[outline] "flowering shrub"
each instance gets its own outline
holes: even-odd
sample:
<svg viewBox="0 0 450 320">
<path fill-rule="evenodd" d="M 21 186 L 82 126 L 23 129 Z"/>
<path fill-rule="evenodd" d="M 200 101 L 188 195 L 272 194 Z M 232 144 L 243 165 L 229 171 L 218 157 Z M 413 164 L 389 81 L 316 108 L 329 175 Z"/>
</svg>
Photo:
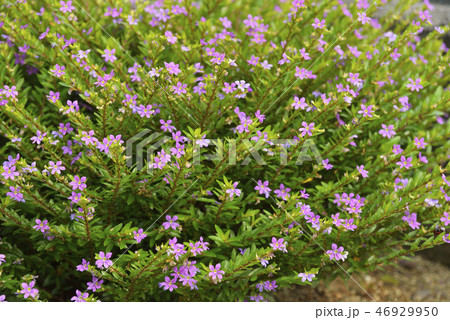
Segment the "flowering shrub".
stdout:
<svg viewBox="0 0 450 320">
<path fill-rule="evenodd" d="M 278 288 L 293 285 L 313 285 L 318 281 L 371 270 L 426 248 L 449 242 L 449 134 L 449 53 L 441 38 L 449 27 L 432 27 L 428 1 L 416 10 L 408 10 L 415 1 L 400 1 L 395 14 L 374 15 L 381 4 L 360 0 L 348 5 L 339 0 L 315 1 L 181 1 L 55 1 L 15 0 L 2 3 L 1 17 L 0 102 L 1 161 L 0 174 L 0 300 L 103 301 L 269 301 Z"/>
</svg>

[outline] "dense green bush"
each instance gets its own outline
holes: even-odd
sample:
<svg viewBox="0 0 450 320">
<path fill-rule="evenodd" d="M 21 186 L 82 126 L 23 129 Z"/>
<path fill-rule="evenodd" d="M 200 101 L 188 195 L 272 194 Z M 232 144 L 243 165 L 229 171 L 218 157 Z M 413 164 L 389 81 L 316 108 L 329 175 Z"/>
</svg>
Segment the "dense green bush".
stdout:
<svg viewBox="0 0 450 320">
<path fill-rule="evenodd" d="M 360 0 L 350 5 L 337 0 L 311 1 L 307 0 L 279 1 L 246 0 L 224 1 L 112 1 L 86 0 L 70 1 L 1 1 L 0 86 L 1 177 L 0 194 L 0 300 L 101 301 L 216 301 L 271 300 L 276 288 L 297 284 L 307 285 L 377 268 L 420 250 L 448 242 L 449 181 L 448 170 L 450 125 L 445 111 L 450 109 L 449 56 L 441 38 L 449 27 L 432 28 L 427 7 L 407 11 L 415 1 L 401 1 L 395 11 L 374 19 L 378 4 Z"/>
</svg>

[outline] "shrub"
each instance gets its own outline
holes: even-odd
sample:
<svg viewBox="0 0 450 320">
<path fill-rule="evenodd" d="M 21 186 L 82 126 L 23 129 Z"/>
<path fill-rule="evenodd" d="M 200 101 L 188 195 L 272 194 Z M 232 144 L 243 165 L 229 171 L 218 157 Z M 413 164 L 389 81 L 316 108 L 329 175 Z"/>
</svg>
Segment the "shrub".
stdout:
<svg viewBox="0 0 450 320">
<path fill-rule="evenodd" d="M 393 13 L 376 16 L 377 6 L 361 0 L 349 5 L 338 1 L 151 1 L 75 1 L 21 1 L 3 2 L 1 18 L 1 155 L 0 216 L 1 222 L 0 291 L 8 300 L 101 301 L 216 301 L 271 300 L 276 288 L 294 285 L 309 285 L 375 269 L 423 249 L 449 242 L 448 192 L 449 126 L 449 55 L 441 37 L 449 27 L 431 28 L 431 13 L 423 6 L 409 12 L 414 1 L 401 1 Z"/>
</svg>

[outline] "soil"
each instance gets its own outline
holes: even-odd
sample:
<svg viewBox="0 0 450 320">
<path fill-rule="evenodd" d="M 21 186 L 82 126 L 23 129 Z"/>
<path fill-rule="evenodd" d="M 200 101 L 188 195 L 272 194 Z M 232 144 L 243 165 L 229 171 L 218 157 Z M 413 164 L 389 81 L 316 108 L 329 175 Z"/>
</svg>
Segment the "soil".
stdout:
<svg viewBox="0 0 450 320">
<path fill-rule="evenodd" d="M 428 301 L 439 302 L 450 301 L 450 269 L 438 262 L 428 260 L 421 256 L 416 256 L 409 260 L 403 260 L 399 261 L 398 265 L 385 267 L 384 271 L 379 270 L 360 276 L 352 275 L 359 284 L 372 296 L 375 301 L 392 302 L 404 301 L 423 302 Z M 310 302 L 356 302 L 373 301 L 352 279 L 345 281 L 341 279 L 337 279 L 327 285 L 320 281 L 316 287 L 306 286 L 293 286 L 290 288 L 284 288 L 275 295 L 276 301 L 284 301 L 297 302 L 301 301 Z"/>
</svg>

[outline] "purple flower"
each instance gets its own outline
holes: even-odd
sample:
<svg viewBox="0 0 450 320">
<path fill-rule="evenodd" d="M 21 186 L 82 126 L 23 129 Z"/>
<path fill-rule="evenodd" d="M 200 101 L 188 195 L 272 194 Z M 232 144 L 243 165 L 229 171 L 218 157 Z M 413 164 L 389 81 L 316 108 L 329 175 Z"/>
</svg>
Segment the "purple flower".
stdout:
<svg viewBox="0 0 450 320">
<path fill-rule="evenodd" d="M 350 219 L 348 219 L 344 220 L 343 224 L 342 224 L 346 230 L 350 230 L 353 231 L 358 227 L 353 223 L 354 221 L 354 219 L 352 218 Z"/>
<path fill-rule="evenodd" d="M 357 166 L 357 169 L 362 176 L 363 178 L 367 178 L 368 176 L 368 171 L 366 170 L 364 170 L 364 165 L 360 165 L 362 166 Z"/>
<path fill-rule="evenodd" d="M 285 252 L 287 252 L 286 246 L 287 242 L 286 241 L 285 243 L 283 238 L 278 239 L 278 240 L 274 237 L 272 237 L 272 243 L 269 245 L 275 250 L 279 250 Z"/>
<path fill-rule="evenodd" d="M 271 291 L 276 291 L 275 289 L 278 287 L 276 283 L 276 280 L 272 280 L 274 281 L 268 281 L 264 282 L 264 284 L 263 285 L 265 290 L 270 292 Z"/>
<path fill-rule="evenodd" d="M 177 243 L 177 239 L 175 236 L 174 238 L 169 240 L 169 245 L 172 248 L 166 251 L 170 254 L 174 254 L 175 255 L 175 259 L 177 260 L 184 254 L 188 252 L 184 249 L 186 247 L 182 244 Z"/>
<path fill-rule="evenodd" d="M 443 238 L 443 241 L 447 243 L 450 243 L 450 234 L 445 234 Z"/>
<path fill-rule="evenodd" d="M 65 74 L 65 66 L 60 66 L 57 64 L 56 64 L 54 69 L 50 70 L 51 73 L 55 76 L 59 78 L 60 77 Z"/>
<path fill-rule="evenodd" d="M 65 114 L 74 113 L 79 111 L 79 108 L 78 101 L 73 101 L 67 100 L 67 104 L 69 107 L 69 109 L 68 110 L 63 113 Z"/>
<path fill-rule="evenodd" d="M 300 108 L 303 110 L 308 107 L 308 105 L 305 101 L 305 98 L 303 97 L 299 99 L 296 95 L 294 98 L 294 102 L 291 104 L 295 109 L 296 110 Z"/>
<path fill-rule="evenodd" d="M 291 189 L 289 188 L 285 188 L 284 184 L 280 184 L 280 189 L 277 189 L 273 192 L 278 196 L 276 197 L 280 197 L 284 200 L 288 200 L 286 199 L 290 197 L 289 191 L 291 191 Z"/>
<path fill-rule="evenodd" d="M 169 73 L 169 74 L 173 74 L 177 75 L 182 71 L 179 69 L 179 65 L 172 62 L 168 63 L 164 62 L 166 69 Z"/>
<path fill-rule="evenodd" d="M 85 183 L 87 179 L 86 177 L 81 177 L 81 178 L 77 175 L 75 176 L 73 181 L 68 184 L 71 185 L 73 190 L 80 189 L 81 191 L 85 188 L 87 187 Z"/>
<path fill-rule="evenodd" d="M 444 226 L 448 226 L 450 223 L 450 219 L 449 214 L 448 212 L 444 212 L 444 216 L 439 220 L 442 221 L 444 224 Z"/>
<path fill-rule="evenodd" d="M 258 295 L 252 296 L 250 296 L 250 300 L 253 301 L 257 302 L 262 301 L 264 300 L 263 296 L 259 294 Z"/>
<path fill-rule="evenodd" d="M 4 254 L 0 254 L 0 267 L 2 264 L 3 263 L 7 262 L 5 260 L 5 258 L 6 256 Z"/>
<path fill-rule="evenodd" d="M 163 287 L 164 290 L 169 290 L 170 292 L 179 287 L 175 284 L 177 280 L 176 278 L 175 278 L 171 280 L 167 275 L 165 278 L 165 282 L 161 282 L 159 283 L 159 287 Z"/>
<path fill-rule="evenodd" d="M 85 302 L 89 295 L 87 292 L 85 293 L 80 292 L 82 291 L 76 290 L 76 296 L 73 296 L 71 299 L 72 301 L 77 302 Z"/>
<path fill-rule="evenodd" d="M 176 36 L 173 35 L 172 32 L 168 31 L 166 31 L 164 35 L 167 39 L 168 42 L 172 44 L 175 44 L 177 40 Z"/>
<path fill-rule="evenodd" d="M 414 145 L 419 149 L 424 149 L 425 147 L 428 143 L 426 143 L 424 142 L 424 138 L 418 139 L 420 138 L 416 137 L 414 139 Z"/>
<path fill-rule="evenodd" d="M 313 273 L 303 272 L 305 273 L 299 273 L 297 276 L 302 278 L 302 282 L 309 281 L 310 283 L 315 276 L 315 274 Z"/>
<path fill-rule="evenodd" d="M 358 113 L 363 115 L 363 117 L 372 117 L 374 111 L 372 110 L 373 106 L 374 105 L 370 105 L 366 107 L 364 104 L 361 104 L 361 109 Z"/>
<path fill-rule="evenodd" d="M 102 280 L 99 280 L 97 277 L 93 276 L 92 281 L 87 283 L 88 287 L 87 290 L 92 290 L 94 293 L 97 290 L 101 288 L 101 284 L 105 281 Z"/>
<path fill-rule="evenodd" d="M 403 221 L 408 222 L 408 223 L 413 230 L 415 229 L 419 229 L 419 226 L 422 224 L 417 221 L 417 214 L 415 213 L 410 213 L 409 211 L 405 211 L 405 215 L 402 218 Z"/>
<path fill-rule="evenodd" d="M 384 137 L 391 138 L 397 133 L 393 130 L 394 128 L 394 126 L 392 125 L 387 126 L 384 124 L 382 124 L 382 128 L 384 129 L 379 130 L 379 134 L 380 134 Z"/>
<path fill-rule="evenodd" d="M 28 298 L 30 296 L 35 299 L 39 291 L 38 289 L 34 288 L 35 282 L 36 281 L 31 281 L 29 284 L 25 283 L 23 283 L 21 284 L 23 289 L 19 292 L 22 294 L 24 294 L 24 298 Z"/>
<path fill-rule="evenodd" d="M 312 136 L 312 131 L 314 131 L 314 122 L 309 124 L 304 121 L 302 123 L 303 128 L 301 128 L 298 130 L 302 133 L 301 134 L 302 137 L 306 135 L 307 133 L 310 136 Z"/>
<path fill-rule="evenodd" d="M 416 90 L 414 91 L 420 92 L 418 91 L 424 87 L 420 84 L 421 80 L 420 78 L 414 80 L 410 78 L 408 80 L 412 83 L 407 84 L 406 88 L 411 88 L 411 92 L 412 91 Z"/>
<path fill-rule="evenodd" d="M 21 188 L 20 187 L 16 187 L 10 186 L 10 192 L 7 192 L 6 195 L 10 197 L 10 198 L 19 202 L 25 202 L 24 198 L 22 193 L 20 193 Z"/>
<path fill-rule="evenodd" d="M 365 12 L 361 13 L 358 12 L 357 15 L 358 13 L 358 18 L 357 20 L 361 22 L 363 25 L 367 23 L 370 23 L 371 19 L 372 18 L 367 17 Z"/>
<path fill-rule="evenodd" d="M 100 55 L 105 59 L 105 63 L 106 62 L 110 61 L 112 63 L 117 59 L 114 54 L 115 54 L 115 49 L 110 49 L 112 50 L 107 49 L 105 50 L 103 55 Z"/>
<path fill-rule="evenodd" d="M 16 171 L 15 172 L 16 168 L 15 166 L 11 166 L 9 167 L 4 165 L 3 168 L 4 172 L 2 174 L 6 180 L 7 179 L 15 180 L 15 176 L 16 177 L 20 175 L 20 173 Z"/>
<path fill-rule="evenodd" d="M 166 230 L 170 228 L 174 229 L 175 231 L 180 225 L 176 222 L 178 219 L 177 215 L 172 218 L 170 215 L 166 215 L 166 219 L 167 221 L 162 224 L 165 229 Z"/>
<path fill-rule="evenodd" d="M 98 255 L 99 255 L 99 259 L 96 260 L 96 264 L 98 268 L 103 269 L 103 268 L 107 268 L 113 265 L 113 262 L 108 258 L 111 258 L 112 254 L 113 253 L 109 252 L 106 254 L 102 251 L 100 251 Z"/>
<path fill-rule="evenodd" d="M 82 131 L 81 136 L 81 141 L 83 141 L 88 147 L 91 143 L 94 147 L 97 144 L 98 140 L 98 139 L 94 137 L 95 132 L 93 130 L 88 131 L 90 132 Z"/>
<path fill-rule="evenodd" d="M 403 148 L 402 150 L 400 145 L 395 145 L 394 143 L 393 148 L 393 153 L 397 155 L 402 153 L 403 152 Z"/>
<path fill-rule="evenodd" d="M 219 262 L 214 268 L 214 265 L 209 265 L 209 267 L 210 271 L 208 275 L 214 280 L 217 281 L 217 280 L 220 282 L 222 278 L 224 273 L 226 273 L 222 270 L 220 270 L 221 266 L 221 265 Z"/>
<path fill-rule="evenodd" d="M 267 266 L 269 263 L 269 262 L 266 257 L 263 257 L 258 259 L 261 263 L 262 266 L 267 267 Z"/>
<path fill-rule="evenodd" d="M 10 98 L 14 98 L 18 95 L 18 91 L 16 90 L 16 86 L 8 87 L 10 86 L 4 85 L 4 89 L 1 92 L 1 94 L 4 94 L 7 98 L 12 97 Z"/>
<path fill-rule="evenodd" d="M 319 28 L 320 29 L 324 28 L 326 25 L 326 21 L 324 19 L 320 20 L 317 18 L 315 18 L 315 22 L 312 25 L 314 28 L 315 29 Z"/>
<path fill-rule="evenodd" d="M 70 124 L 71 123 L 65 123 L 67 124 L 60 123 L 59 126 L 59 131 L 64 137 L 67 133 L 68 134 L 73 131 L 73 129 Z"/>
<path fill-rule="evenodd" d="M 326 160 L 322 160 L 322 163 L 325 169 L 327 170 L 331 170 L 333 167 L 333 165 L 329 164 L 329 159 L 324 159 Z"/>
<path fill-rule="evenodd" d="M 40 232 L 45 233 L 51 228 L 48 225 L 48 220 L 41 221 L 40 219 L 36 219 L 35 221 L 36 225 L 32 227 L 37 231 L 42 231 Z"/>
<path fill-rule="evenodd" d="M 47 27 L 46 31 L 42 33 L 39 37 L 39 40 L 41 40 L 45 38 L 50 30 L 50 29 L 51 28 Z"/>
<path fill-rule="evenodd" d="M 338 247 L 334 242 L 331 247 L 331 250 L 329 250 L 325 253 L 329 254 L 330 260 L 336 259 L 334 260 L 344 260 L 343 257 L 342 253 L 344 250 L 344 248 L 342 246 L 338 248 Z"/>
<path fill-rule="evenodd" d="M 168 131 L 171 132 L 175 130 L 176 129 L 175 127 L 171 125 L 172 121 L 173 120 L 168 120 L 167 122 L 161 119 L 160 118 L 161 127 L 160 127 L 164 132 Z"/>
<path fill-rule="evenodd" d="M 412 157 L 405 158 L 405 156 L 401 156 L 401 158 L 399 162 L 396 162 L 396 164 L 400 166 L 400 168 L 406 167 L 404 168 L 408 169 L 411 167 L 412 167 L 411 160 L 412 162 Z"/>
<path fill-rule="evenodd" d="M 174 93 L 175 94 L 181 95 L 187 93 L 186 89 L 187 85 L 188 84 L 183 84 L 180 82 L 178 82 L 176 86 L 172 86 L 171 89 Z"/>
<path fill-rule="evenodd" d="M 226 190 L 226 193 L 229 194 L 229 198 L 232 200 L 235 194 L 238 198 L 241 194 L 241 190 L 236 188 L 239 182 L 234 182 L 232 188 Z"/>
<path fill-rule="evenodd" d="M 90 262 L 89 262 L 84 259 L 82 259 L 82 263 L 79 265 L 77 265 L 77 271 L 84 272 L 82 271 L 87 271 L 88 269 L 88 265 L 89 267 Z"/>
<path fill-rule="evenodd" d="M 210 140 L 209 139 L 205 139 L 206 135 L 203 135 L 201 139 L 195 140 L 195 143 L 200 146 L 200 148 L 204 147 L 208 147 L 208 146 L 210 142 Z"/>
<path fill-rule="evenodd" d="M 134 237 L 134 238 L 138 244 L 139 243 L 146 237 L 147 237 L 147 234 L 143 233 L 143 229 L 141 228 L 136 232 L 137 231 L 133 231 Z"/>
<path fill-rule="evenodd" d="M 38 130 L 36 134 L 36 136 L 31 137 L 31 142 L 32 140 L 33 144 L 35 143 L 39 145 L 43 140 L 44 138 L 47 134 L 48 133 L 40 133 L 42 132 Z"/>
<path fill-rule="evenodd" d="M 62 166 L 62 161 L 57 161 L 56 164 L 52 161 L 51 162 L 50 160 L 49 165 L 51 169 L 51 174 L 56 174 L 54 173 L 60 174 L 61 172 L 62 171 L 66 169 L 64 168 L 66 167 Z"/>
<path fill-rule="evenodd" d="M 259 194 L 264 194 L 266 198 L 268 198 L 270 194 L 271 189 L 268 187 L 269 183 L 267 180 L 263 182 L 260 180 L 258 180 L 257 185 L 254 189 L 257 190 L 259 190 Z"/>
<path fill-rule="evenodd" d="M 68 2 L 62 1 L 60 1 L 61 8 L 60 9 L 61 12 L 65 13 L 69 12 L 69 13 L 75 9 L 76 8 L 72 5 L 72 1 L 66 1 Z"/>
<path fill-rule="evenodd" d="M 4 295 L 0 295 L 0 302 L 8 302 L 4 299 L 6 299 L 6 296 Z"/>
</svg>

